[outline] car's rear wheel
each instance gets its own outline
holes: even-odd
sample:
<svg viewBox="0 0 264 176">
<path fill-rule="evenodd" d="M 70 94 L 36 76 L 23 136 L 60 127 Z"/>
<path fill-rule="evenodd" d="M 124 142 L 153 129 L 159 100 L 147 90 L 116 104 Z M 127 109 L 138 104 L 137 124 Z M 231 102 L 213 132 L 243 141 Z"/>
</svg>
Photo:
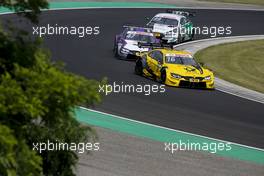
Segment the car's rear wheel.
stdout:
<svg viewBox="0 0 264 176">
<path fill-rule="evenodd" d="M 135 70 L 134 68 L 135 74 L 136 74 L 141 76 L 143 73 L 143 67 L 142 63 L 139 59 L 136 61 Z"/>
</svg>

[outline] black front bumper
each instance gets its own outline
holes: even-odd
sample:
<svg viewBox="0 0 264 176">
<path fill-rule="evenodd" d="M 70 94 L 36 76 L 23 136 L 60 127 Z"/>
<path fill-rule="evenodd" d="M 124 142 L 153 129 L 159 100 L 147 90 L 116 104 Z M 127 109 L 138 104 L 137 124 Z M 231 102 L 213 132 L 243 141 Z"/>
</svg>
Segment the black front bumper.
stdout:
<svg viewBox="0 0 264 176">
<path fill-rule="evenodd" d="M 184 81 L 180 81 L 179 87 L 180 85 L 180 87 L 195 88 L 199 88 L 203 89 L 207 88 L 206 83 L 207 82 L 196 82 Z"/>
</svg>

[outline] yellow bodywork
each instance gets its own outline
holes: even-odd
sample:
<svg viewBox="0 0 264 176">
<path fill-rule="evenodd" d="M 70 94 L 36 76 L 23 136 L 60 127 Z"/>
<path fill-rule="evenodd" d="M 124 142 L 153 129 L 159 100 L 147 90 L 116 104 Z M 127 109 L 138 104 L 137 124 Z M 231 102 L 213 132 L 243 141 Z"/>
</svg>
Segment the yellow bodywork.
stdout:
<svg viewBox="0 0 264 176">
<path fill-rule="evenodd" d="M 171 49 L 164 48 L 160 49 L 155 49 L 148 52 L 140 53 L 138 54 L 140 57 L 145 59 L 146 61 L 147 68 L 143 68 L 143 75 L 149 77 L 155 77 L 156 80 L 161 80 L 162 69 L 166 69 L 166 78 L 164 82 L 164 84 L 171 86 L 201 87 L 209 89 L 214 89 L 214 74 L 210 70 L 203 68 L 199 63 L 199 69 L 195 68 L 194 66 L 188 65 L 179 64 L 171 63 L 166 63 L 165 58 L 166 55 L 170 55 L 171 54 L 175 55 L 192 57 L 191 53 L 190 53 L 186 51 L 182 51 Z M 160 63 L 156 60 L 150 57 L 150 52 L 155 51 L 155 50 L 159 50 L 163 55 L 163 61 L 164 62 Z"/>
</svg>

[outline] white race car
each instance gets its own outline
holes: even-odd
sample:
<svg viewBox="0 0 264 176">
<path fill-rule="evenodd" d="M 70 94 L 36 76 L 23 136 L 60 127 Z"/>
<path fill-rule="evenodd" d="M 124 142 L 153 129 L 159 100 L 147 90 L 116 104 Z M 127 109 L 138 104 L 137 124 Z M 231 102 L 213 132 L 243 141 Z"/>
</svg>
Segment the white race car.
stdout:
<svg viewBox="0 0 264 176">
<path fill-rule="evenodd" d="M 192 22 L 186 17 L 194 16 L 194 14 L 192 13 L 180 11 L 167 10 L 167 12 L 165 13 L 159 13 L 154 16 L 147 24 L 147 26 L 152 28 L 152 30 L 156 37 L 162 40 L 162 42 L 176 44 L 181 43 L 188 40 L 192 40 L 194 36 L 193 26 Z"/>
</svg>

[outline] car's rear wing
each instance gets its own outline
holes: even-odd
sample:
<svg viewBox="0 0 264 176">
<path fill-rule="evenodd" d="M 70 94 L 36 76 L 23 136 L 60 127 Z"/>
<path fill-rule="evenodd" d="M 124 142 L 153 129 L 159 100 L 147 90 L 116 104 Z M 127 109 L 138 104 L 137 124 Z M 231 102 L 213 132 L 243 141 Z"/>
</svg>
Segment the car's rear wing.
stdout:
<svg viewBox="0 0 264 176">
<path fill-rule="evenodd" d="M 172 44 L 155 43 L 146 43 L 138 42 L 138 47 L 141 48 L 149 48 L 153 49 L 164 48 L 174 49 L 174 45 Z"/>
<path fill-rule="evenodd" d="M 151 28 L 146 28 L 137 26 L 133 26 L 125 25 L 122 27 L 127 28 L 132 31 L 136 31 L 149 32 L 150 32 L 151 34 L 152 30 Z"/>
<path fill-rule="evenodd" d="M 194 12 L 180 11 L 171 9 L 167 9 L 166 12 L 169 13 L 180 15 L 188 17 L 194 17 L 196 13 Z"/>
</svg>

